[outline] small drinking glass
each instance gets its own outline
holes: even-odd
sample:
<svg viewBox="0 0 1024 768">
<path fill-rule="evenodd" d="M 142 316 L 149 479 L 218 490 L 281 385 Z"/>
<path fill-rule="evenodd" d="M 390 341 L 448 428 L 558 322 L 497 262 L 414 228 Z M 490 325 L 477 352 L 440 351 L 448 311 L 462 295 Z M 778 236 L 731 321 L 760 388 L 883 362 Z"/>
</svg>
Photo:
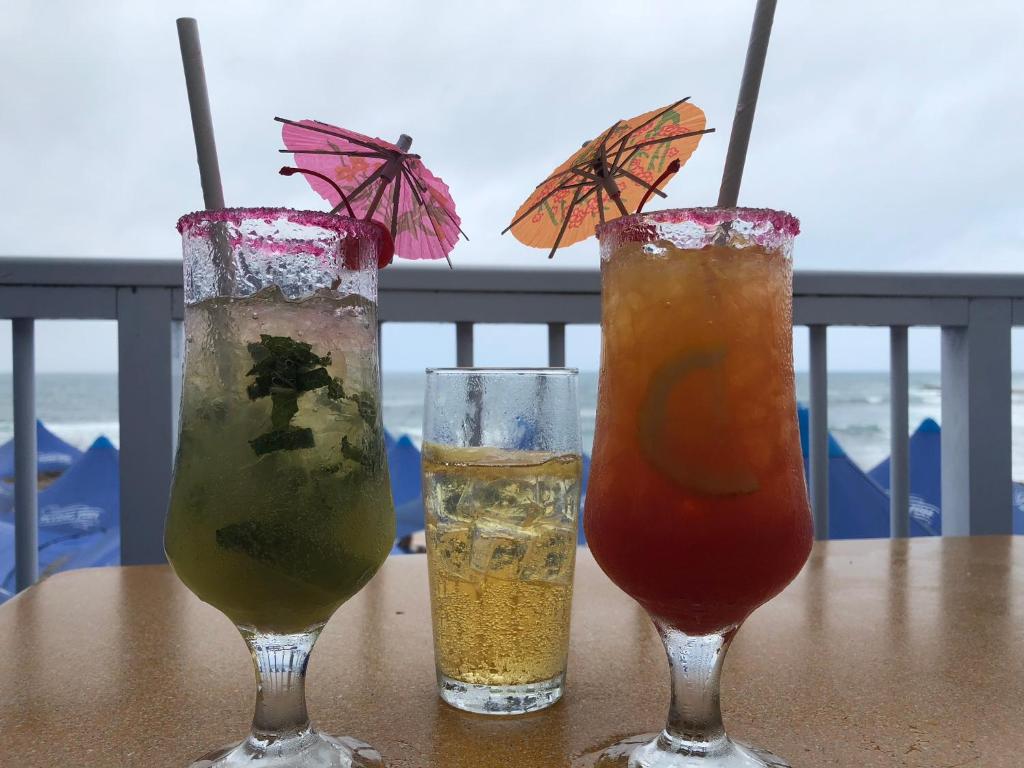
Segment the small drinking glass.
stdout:
<svg viewBox="0 0 1024 768">
<path fill-rule="evenodd" d="M 201 599 L 222 611 L 237 627 L 251 650 L 257 677 L 256 709 L 250 733 L 242 742 L 200 758 L 192 768 L 272 767 L 277 768 L 367 768 L 381 765 L 379 755 L 362 742 L 323 735 L 310 724 L 303 690 L 307 663 L 315 640 L 335 610 L 364 586 L 387 557 L 396 532 L 381 420 L 376 301 L 378 254 L 388 235 L 374 224 L 329 214 L 278 209 L 230 209 L 183 216 L 178 226 L 183 238 L 186 348 L 179 440 L 165 536 L 166 555 L 178 576 Z"/>
<path fill-rule="evenodd" d="M 799 223 L 787 213 L 761 209 L 702 208 L 626 216 L 598 227 L 602 265 L 602 355 L 593 463 L 587 501 L 586 534 L 595 559 L 613 581 L 648 611 L 667 649 L 672 688 L 667 726 L 646 744 L 621 745 L 605 755 L 599 765 L 646 768 L 780 768 L 789 764 L 770 753 L 734 742 L 725 733 L 719 705 L 719 681 L 725 655 L 740 625 L 753 610 L 779 593 L 799 572 L 810 552 L 812 536 L 796 415 L 792 353 L 792 247 Z"/>
<path fill-rule="evenodd" d="M 519 714 L 546 708 L 559 700 L 564 690 L 577 537 L 582 459 L 575 369 L 458 369 L 428 369 L 423 450 L 423 481 L 436 669 L 440 697 L 455 708 L 482 714 Z"/>
</svg>

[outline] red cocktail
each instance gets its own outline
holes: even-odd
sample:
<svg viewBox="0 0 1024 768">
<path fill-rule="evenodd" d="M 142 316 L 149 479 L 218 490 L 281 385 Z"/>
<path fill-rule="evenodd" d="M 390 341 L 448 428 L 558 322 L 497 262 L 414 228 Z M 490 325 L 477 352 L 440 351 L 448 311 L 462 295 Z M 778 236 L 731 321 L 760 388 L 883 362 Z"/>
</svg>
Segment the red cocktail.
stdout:
<svg viewBox="0 0 1024 768">
<path fill-rule="evenodd" d="M 614 582 L 648 609 L 667 644 L 671 663 L 693 668 L 694 654 L 706 657 L 705 690 L 714 676 L 714 708 L 717 713 L 717 673 L 734 629 L 757 607 L 781 591 L 798 573 L 809 554 L 812 536 L 796 420 L 791 335 L 791 246 L 799 224 L 781 212 L 741 209 L 669 210 L 621 218 L 600 228 L 603 286 L 603 345 L 594 454 L 585 518 L 586 535 L 596 560 Z M 720 725 L 697 725 L 683 718 L 667 728 L 658 741 L 636 751 L 630 765 L 662 764 L 653 758 L 666 752 L 708 757 L 707 765 L 785 765 L 780 762 L 741 762 L 754 754 L 728 740 Z M 692 680 L 674 681 L 674 701 L 700 693 Z M 685 707 L 675 707 L 692 715 L 708 691 Z"/>
</svg>

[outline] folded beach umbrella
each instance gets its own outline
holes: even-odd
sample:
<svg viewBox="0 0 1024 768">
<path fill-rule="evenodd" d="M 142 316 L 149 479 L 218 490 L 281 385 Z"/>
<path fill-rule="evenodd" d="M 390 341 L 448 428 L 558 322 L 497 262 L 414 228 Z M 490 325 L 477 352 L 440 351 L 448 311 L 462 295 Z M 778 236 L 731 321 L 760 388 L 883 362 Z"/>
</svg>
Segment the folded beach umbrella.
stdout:
<svg viewBox="0 0 1024 768">
<path fill-rule="evenodd" d="M 0 521 L 0 576 L 6 576 L 9 569 L 13 570 L 15 561 L 15 533 L 13 524 L 6 521 Z M 0 583 L 0 603 L 2 603 L 13 595 L 14 590 L 5 589 Z"/>
<path fill-rule="evenodd" d="M 38 506 L 40 545 L 54 538 L 79 535 L 99 530 L 107 530 L 119 527 L 119 470 L 118 451 L 106 437 L 99 437 L 80 459 L 53 484 L 39 493 Z M 13 521 L 13 507 L 0 511 L 0 520 Z"/>
<path fill-rule="evenodd" d="M 397 522 L 396 537 L 400 539 L 425 528 L 421 480 L 421 454 L 408 435 L 402 435 L 388 453 L 389 469 Z"/>
<path fill-rule="evenodd" d="M 106 437 L 99 437 L 80 459 L 52 485 L 39 493 L 38 503 L 39 525 L 39 565 L 41 577 L 73 568 L 119 564 L 120 560 L 119 500 L 119 476 L 118 451 Z M 0 542 L 0 586 L 13 592 L 14 576 L 14 558 L 13 545 L 8 553 Z M 13 510 L 0 513 L 0 525 L 13 525 Z"/>
<path fill-rule="evenodd" d="M 78 537 L 97 531 L 120 528 L 121 521 L 120 474 L 118 466 L 118 451 L 108 438 L 98 437 L 74 465 L 51 485 L 39 492 L 39 549 L 57 540 Z M 13 503 L 9 500 L 0 500 L 0 521 L 14 523 Z M 0 559 L 0 566 L 6 563 Z"/>
<path fill-rule="evenodd" d="M 910 497 L 911 535 L 941 535 L 941 428 L 932 418 L 925 418 L 911 436 L 908 444 Z M 887 491 L 890 487 L 890 458 L 886 458 L 867 473 L 877 484 Z"/>
<path fill-rule="evenodd" d="M 1024 534 L 1024 483 L 1016 482 L 1012 482 L 1013 494 L 1013 533 L 1019 535 Z"/>
<path fill-rule="evenodd" d="M 38 472 L 42 474 L 60 474 L 74 463 L 82 454 L 80 450 L 62 440 L 47 429 L 41 421 L 36 420 L 37 436 Z M 9 492 L 15 471 L 14 460 L 14 442 L 13 438 L 0 446 L 0 486 L 6 485 Z"/>
<path fill-rule="evenodd" d="M 588 484 L 591 465 L 591 460 L 590 456 L 584 453 L 582 457 L 582 469 L 581 494 L 578 528 L 578 546 L 586 546 L 587 544 L 584 530 L 583 519 L 585 508 L 586 493 Z"/>
<path fill-rule="evenodd" d="M 829 539 L 887 538 L 891 535 L 888 494 L 853 462 L 834 438 L 829 433 Z M 806 472 L 809 467 L 809 413 L 807 407 L 799 406 L 798 413 L 802 449 Z M 920 536 L 931 535 L 920 523 L 912 518 L 910 527 L 912 535 Z"/>
</svg>

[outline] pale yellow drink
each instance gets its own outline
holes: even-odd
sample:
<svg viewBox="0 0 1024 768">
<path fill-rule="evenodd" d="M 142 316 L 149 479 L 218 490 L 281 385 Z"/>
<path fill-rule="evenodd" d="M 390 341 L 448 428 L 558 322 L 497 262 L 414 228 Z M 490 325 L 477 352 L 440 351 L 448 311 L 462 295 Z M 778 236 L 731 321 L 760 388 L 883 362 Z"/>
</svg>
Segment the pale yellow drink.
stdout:
<svg viewBox="0 0 1024 768">
<path fill-rule="evenodd" d="M 424 495 L 435 651 L 438 673 L 452 680 L 474 685 L 517 686 L 560 678 L 566 666 L 577 530 L 581 461 L 579 456 L 488 448 L 452 448 L 426 444 L 423 453 Z"/>
</svg>

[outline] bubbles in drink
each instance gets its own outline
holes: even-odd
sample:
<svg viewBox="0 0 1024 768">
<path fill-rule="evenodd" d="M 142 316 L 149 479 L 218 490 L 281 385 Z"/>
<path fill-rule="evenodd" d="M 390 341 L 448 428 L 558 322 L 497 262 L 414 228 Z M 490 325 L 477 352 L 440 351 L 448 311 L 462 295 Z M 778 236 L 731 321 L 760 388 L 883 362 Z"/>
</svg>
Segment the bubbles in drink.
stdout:
<svg viewBox="0 0 1024 768">
<path fill-rule="evenodd" d="M 581 464 L 579 457 L 486 448 L 445 448 L 427 444 L 424 448 L 425 505 L 437 658 L 440 670 L 450 678 L 470 683 L 493 685 L 515 685 L 551 679 L 565 667 L 576 542 Z"/>
</svg>

